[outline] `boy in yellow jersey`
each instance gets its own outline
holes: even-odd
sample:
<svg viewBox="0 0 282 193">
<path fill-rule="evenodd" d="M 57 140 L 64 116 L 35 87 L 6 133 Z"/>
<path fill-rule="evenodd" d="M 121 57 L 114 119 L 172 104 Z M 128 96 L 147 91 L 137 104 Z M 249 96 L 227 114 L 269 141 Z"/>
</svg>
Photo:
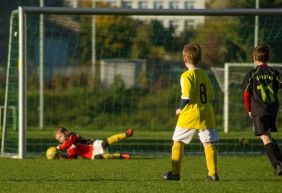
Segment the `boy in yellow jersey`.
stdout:
<svg viewBox="0 0 282 193">
<path fill-rule="evenodd" d="M 182 96 L 181 97 L 181 104 L 176 110 L 176 115 L 179 116 L 173 136 L 173 143 L 171 155 L 172 163 L 172 170 L 164 174 L 163 178 L 167 180 L 180 180 L 181 163 L 184 152 L 184 144 L 188 144 L 191 142 L 193 135 L 197 132 L 200 140 L 204 147 L 208 173 L 207 180 L 214 181 L 218 181 L 219 179 L 217 173 L 217 154 L 214 142 L 218 140 L 218 135 L 215 126 L 215 121 L 213 109 L 211 102 L 213 98 L 213 90 L 209 79 L 204 70 L 197 67 L 201 59 L 201 47 L 197 44 L 189 44 L 184 46 L 183 51 L 183 57 L 185 65 L 188 70 L 183 73 L 180 80 Z"/>
</svg>

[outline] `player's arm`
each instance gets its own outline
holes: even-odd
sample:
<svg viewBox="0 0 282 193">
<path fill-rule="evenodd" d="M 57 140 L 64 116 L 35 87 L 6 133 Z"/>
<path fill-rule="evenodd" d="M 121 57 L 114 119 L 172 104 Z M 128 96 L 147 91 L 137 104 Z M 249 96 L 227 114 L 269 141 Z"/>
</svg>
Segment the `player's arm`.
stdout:
<svg viewBox="0 0 282 193">
<path fill-rule="evenodd" d="M 181 90 L 182 95 L 181 96 L 181 102 L 179 106 L 176 110 L 176 115 L 179 115 L 180 114 L 182 109 L 190 102 L 190 97 L 189 99 L 190 93 L 191 83 L 188 81 L 190 80 L 182 76 L 180 80 Z"/>
<path fill-rule="evenodd" d="M 190 99 L 181 99 L 181 102 L 178 108 L 182 110 L 190 101 Z"/>
<path fill-rule="evenodd" d="M 246 110 L 251 118 L 251 101 L 252 95 L 246 90 L 245 89 L 243 96 L 244 94 L 244 102 Z"/>
<path fill-rule="evenodd" d="M 69 159 L 77 159 L 77 155 L 76 148 L 73 144 L 67 151 L 68 160 Z"/>
<path fill-rule="evenodd" d="M 70 147 L 78 138 L 79 137 L 75 134 L 71 134 L 69 137 L 63 144 L 59 145 L 58 146 L 59 151 L 60 150 L 64 150 Z"/>
<path fill-rule="evenodd" d="M 179 115 L 180 114 L 182 109 L 190 102 L 190 99 L 181 99 L 181 102 L 179 106 L 176 110 L 176 115 Z"/>
<path fill-rule="evenodd" d="M 245 108 L 250 118 L 252 117 L 251 114 L 251 105 L 252 91 L 251 93 L 252 89 L 252 78 L 251 78 L 252 76 L 248 73 L 244 79 L 244 80 L 241 87 L 242 87 L 243 90 L 244 88 L 243 96 Z"/>
<path fill-rule="evenodd" d="M 68 148 L 66 152 L 63 152 L 61 153 L 59 158 L 62 159 L 77 159 L 77 154 L 75 146 L 70 146 L 72 147 Z"/>
</svg>

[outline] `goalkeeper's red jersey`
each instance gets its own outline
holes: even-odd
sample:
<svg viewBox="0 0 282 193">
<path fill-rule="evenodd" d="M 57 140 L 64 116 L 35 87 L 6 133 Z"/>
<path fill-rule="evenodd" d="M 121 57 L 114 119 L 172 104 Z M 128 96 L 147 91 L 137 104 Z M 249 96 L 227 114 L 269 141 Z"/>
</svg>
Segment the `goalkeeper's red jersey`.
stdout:
<svg viewBox="0 0 282 193">
<path fill-rule="evenodd" d="M 244 101 L 247 112 L 252 112 L 252 116 L 266 116 L 264 115 L 276 116 L 278 112 L 279 108 L 279 103 L 277 93 L 278 93 L 278 89 L 282 87 L 282 77 L 281 73 L 277 70 L 270 67 L 265 64 L 258 66 L 247 73 L 244 79 L 242 84 L 242 88 L 244 92 Z"/>
<path fill-rule="evenodd" d="M 87 159 L 91 159 L 93 154 L 94 147 L 93 146 L 93 140 L 85 139 L 81 137 L 75 133 L 70 133 L 67 137 L 67 139 L 63 144 L 59 145 L 60 150 L 66 150 L 68 159 L 69 158 L 77 158 L 77 156 L 79 156 Z"/>
</svg>

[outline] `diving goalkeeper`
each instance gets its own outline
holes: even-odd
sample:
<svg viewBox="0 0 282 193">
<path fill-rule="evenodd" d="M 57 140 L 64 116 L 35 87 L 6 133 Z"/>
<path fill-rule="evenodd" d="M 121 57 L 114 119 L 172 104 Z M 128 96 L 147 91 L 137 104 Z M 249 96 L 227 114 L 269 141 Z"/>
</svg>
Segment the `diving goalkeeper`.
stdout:
<svg viewBox="0 0 282 193">
<path fill-rule="evenodd" d="M 134 131 L 129 127 L 126 132 L 117 134 L 106 138 L 102 140 L 98 139 L 94 140 L 84 138 L 73 132 L 68 131 L 65 127 L 60 127 L 56 129 L 54 135 L 55 139 L 60 143 L 57 147 L 58 150 L 66 152 L 59 157 L 68 159 L 75 159 L 79 157 L 77 156 L 87 159 L 130 159 L 130 155 L 127 153 L 108 153 L 108 146 L 132 136 Z"/>
</svg>

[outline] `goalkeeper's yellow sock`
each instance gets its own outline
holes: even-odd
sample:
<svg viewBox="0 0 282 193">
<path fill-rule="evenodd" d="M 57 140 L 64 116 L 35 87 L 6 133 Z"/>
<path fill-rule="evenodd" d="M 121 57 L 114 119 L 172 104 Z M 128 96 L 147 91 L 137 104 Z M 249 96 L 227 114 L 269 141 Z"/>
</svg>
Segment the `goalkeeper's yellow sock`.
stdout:
<svg viewBox="0 0 282 193">
<path fill-rule="evenodd" d="M 181 167 L 181 163 L 184 152 L 184 143 L 176 141 L 174 141 L 172 148 L 171 158 L 172 160 L 172 173 L 175 174 L 180 174 Z"/>
<path fill-rule="evenodd" d="M 118 142 L 127 138 L 127 137 L 126 133 L 121 133 L 119 134 L 118 134 L 111 136 L 106 139 L 107 143 L 110 145 L 114 143 Z"/>
<path fill-rule="evenodd" d="M 120 159 L 121 158 L 121 154 L 119 153 L 109 154 L 111 153 L 105 153 L 103 154 L 102 155 L 102 159 Z"/>
<path fill-rule="evenodd" d="M 206 164 L 207 162 L 208 175 L 211 176 L 215 175 L 217 172 L 217 153 L 215 145 L 214 145 L 210 143 L 206 145 L 205 144 L 204 152 L 205 150 Z"/>
</svg>

